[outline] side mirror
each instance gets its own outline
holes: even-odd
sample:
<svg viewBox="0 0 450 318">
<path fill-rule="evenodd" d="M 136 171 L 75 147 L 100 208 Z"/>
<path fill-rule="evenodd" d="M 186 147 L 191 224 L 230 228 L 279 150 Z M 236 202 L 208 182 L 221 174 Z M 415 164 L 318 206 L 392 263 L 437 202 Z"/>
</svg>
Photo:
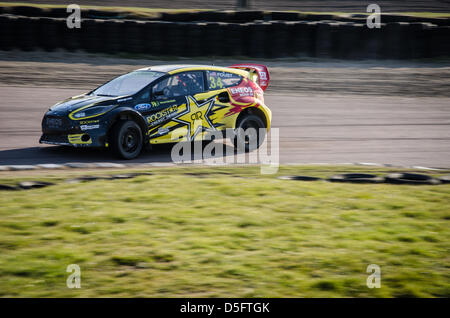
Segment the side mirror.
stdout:
<svg viewBox="0 0 450 318">
<path fill-rule="evenodd" d="M 164 91 L 162 90 L 158 91 L 153 92 L 153 95 L 156 96 L 164 96 Z"/>
<path fill-rule="evenodd" d="M 229 96 L 227 92 L 223 92 L 218 95 L 218 101 L 222 103 L 226 103 L 230 102 L 230 100 Z"/>
</svg>

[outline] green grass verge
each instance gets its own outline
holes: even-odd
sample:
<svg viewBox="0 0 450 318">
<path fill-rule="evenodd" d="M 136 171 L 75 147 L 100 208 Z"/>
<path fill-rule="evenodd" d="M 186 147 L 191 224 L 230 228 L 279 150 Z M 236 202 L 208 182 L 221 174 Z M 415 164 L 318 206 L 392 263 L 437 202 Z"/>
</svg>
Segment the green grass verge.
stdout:
<svg viewBox="0 0 450 318">
<path fill-rule="evenodd" d="M 369 185 L 279 180 L 275 175 L 259 175 L 259 167 L 226 167 L 212 168 L 180 167 L 155 169 L 152 176 L 141 176 L 133 179 L 69 184 L 60 181 L 85 173 L 74 170 L 55 172 L 41 171 L 17 173 L 0 173 L 0 183 L 24 180 L 42 180 L 58 182 L 55 186 L 33 190 L 0 193 L 0 297 L 93 297 L 116 296 L 181 297 L 450 297 L 449 253 L 450 185 L 416 186 L 380 184 Z M 295 174 L 329 176 L 335 173 L 365 171 L 377 173 L 391 172 L 396 169 L 345 166 L 284 166 L 277 175 Z M 381 266 L 381 289 L 366 288 L 366 268 L 370 263 Z M 70 263 L 81 266 L 81 289 L 68 289 L 66 268 Z M 105 170 L 94 174 L 112 174 Z"/>
</svg>

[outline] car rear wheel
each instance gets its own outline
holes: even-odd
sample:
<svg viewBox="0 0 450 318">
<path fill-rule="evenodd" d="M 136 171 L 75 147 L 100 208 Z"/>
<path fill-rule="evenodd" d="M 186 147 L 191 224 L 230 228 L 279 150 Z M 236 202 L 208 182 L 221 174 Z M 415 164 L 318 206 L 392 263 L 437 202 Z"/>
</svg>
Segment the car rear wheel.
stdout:
<svg viewBox="0 0 450 318">
<path fill-rule="evenodd" d="M 121 121 L 117 123 L 113 129 L 112 134 L 112 138 L 111 142 L 112 148 L 116 155 L 124 159 L 133 159 L 137 157 L 140 153 L 142 149 L 143 145 L 143 140 L 142 131 L 138 124 L 133 121 L 129 120 L 127 121 Z"/>
<path fill-rule="evenodd" d="M 264 140 L 265 139 L 266 131 L 264 123 L 258 116 L 252 115 L 248 115 L 241 119 L 240 119 L 236 127 L 234 136 L 232 141 L 234 145 L 235 149 L 247 152 L 254 150 L 260 147 Z"/>
</svg>

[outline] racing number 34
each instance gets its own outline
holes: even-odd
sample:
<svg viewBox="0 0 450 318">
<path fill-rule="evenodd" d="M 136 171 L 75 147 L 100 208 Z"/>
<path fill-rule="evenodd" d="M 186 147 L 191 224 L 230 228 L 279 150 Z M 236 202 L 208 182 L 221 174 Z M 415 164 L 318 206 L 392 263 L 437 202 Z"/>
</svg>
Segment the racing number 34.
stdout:
<svg viewBox="0 0 450 318">
<path fill-rule="evenodd" d="M 223 86 L 222 81 L 220 77 L 217 77 L 217 80 L 214 76 L 210 76 L 209 79 L 209 85 L 211 89 L 214 89 L 218 87 L 218 88 L 222 88 Z"/>
</svg>

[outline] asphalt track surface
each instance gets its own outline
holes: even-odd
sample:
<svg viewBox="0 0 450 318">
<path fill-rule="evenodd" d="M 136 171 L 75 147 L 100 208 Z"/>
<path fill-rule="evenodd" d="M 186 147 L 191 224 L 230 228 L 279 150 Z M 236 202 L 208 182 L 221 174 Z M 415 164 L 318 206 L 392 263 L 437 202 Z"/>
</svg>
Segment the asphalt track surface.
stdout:
<svg viewBox="0 0 450 318">
<path fill-rule="evenodd" d="M 336 163 L 373 162 L 397 165 L 411 165 L 450 168 L 450 99 L 446 97 L 410 97 L 343 95 L 304 95 L 270 92 L 266 96 L 266 104 L 270 106 L 273 112 L 273 128 L 279 128 L 280 139 L 279 143 L 280 163 Z M 126 162 L 116 159 L 107 151 L 43 145 L 39 144 L 41 118 L 48 107 L 65 98 L 85 92 L 81 89 L 64 89 L 45 87 L 17 86 L 7 85 L 0 87 L 0 165 L 34 164 L 80 162 Z M 147 152 L 131 162 L 171 162 L 170 147 L 160 146 L 151 152 Z"/>
<path fill-rule="evenodd" d="M 369 162 L 407 166 L 450 167 L 450 69 L 448 61 L 433 62 L 366 61 L 288 60 L 254 61 L 268 65 L 271 76 L 270 86 L 265 94 L 266 103 L 273 111 L 273 128 L 279 129 L 279 144 L 271 143 L 278 150 L 280 163 L 342 163 Z M 170 61 L 122 58 L 115 56 L 96 55 L 81 53 L 53 52 L 29 52 L 11 51 L 0 53 L 0 140 L 0 165 L 36 164 L 80 162 L 145 162 L 162 163 L 171 162 L 171 146 L 159 146 L 131 161 L 116 160 L 108 151 L 44 145 L 38 143 L 41 132 L 41 120 L 46 110 L 57 102 L 71 96 L 86 92 L 116 76 L 141 67 L 160 64 L 184 63 L 228 65 L 243 61 L 233 60 L 184 60 Z"/>
</svg>

